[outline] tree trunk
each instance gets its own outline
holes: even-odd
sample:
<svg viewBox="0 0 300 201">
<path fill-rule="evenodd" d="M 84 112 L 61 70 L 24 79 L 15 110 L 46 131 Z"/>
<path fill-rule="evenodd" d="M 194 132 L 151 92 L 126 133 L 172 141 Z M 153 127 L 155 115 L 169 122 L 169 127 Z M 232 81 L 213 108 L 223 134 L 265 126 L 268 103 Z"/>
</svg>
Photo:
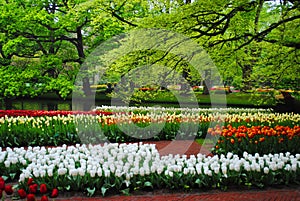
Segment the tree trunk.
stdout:
<svg viewBox="0 0 300 201">
<path fill-rule="evenodd" d="M 85 58 L 84 50 L 83 41 L 82 31 L 80 27 L 78 27 L 76 31 L 77 35 L 77 41 L 76 46 L 78 54 L 79 59 L 79 63 L 82 64 Z M 88 74 L 82 78 L 83 87 L 83 91 L 86 97 L 92 95 L 92 91 L 90 85 L 90 80 Z M 82 69 L 85 70 L 89 70 L 87 69 Z"/>
<path fill-rule="evenodd" d="M 211 74 L 210 70 L 205 70 L 204 73 L 205 75 L 203 76 L 204 82 L 203 81 L 204 89 L 203 94 L 205 95 L 209 95 L 209 90 L 212 86 L 210 85 L 212 85 L 211 78 Z"/>
<path fill-rule="evenodd" d="M 242 91 L 246 91 L 251 89 L 252 87 L 252 82 L 250 78 L 251 76 L 252 70 L 252 66 L 249 64 L 243 64 L 245 65 L 241 66 L 242 70 Z"/>
</svg>

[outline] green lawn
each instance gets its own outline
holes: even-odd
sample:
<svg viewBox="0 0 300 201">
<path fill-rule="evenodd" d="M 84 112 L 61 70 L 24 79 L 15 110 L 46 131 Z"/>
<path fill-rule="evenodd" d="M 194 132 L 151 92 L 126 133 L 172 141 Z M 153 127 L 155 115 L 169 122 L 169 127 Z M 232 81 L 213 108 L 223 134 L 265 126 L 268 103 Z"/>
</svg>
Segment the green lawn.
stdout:
<svg viewBox="0 0 300 201">
<path fill-rule="evenodd" d="M 211 98 L 213 98 L 213 104 L 224 104 L 224 101 L 228 105 L 244 107 L 242 106 L 273 106 L 275 101 L 273 97 L 263 94 L 257 95 L 255 96 L 250 93 L 234 93 L 223 95 L 219 94 L 207 95 L 203 95 L 199 92 L 195 92 L 195 96 L 197 99 L 199 105 L 211 105 Z M 165 104 L 179 106 L 179 102 L 188 104 L 194 102 L 190 95 L 183 95 L 179 93 L 173 94 L 167 91 L 159 91 L 157 92 L 139 92 L 135 97 L 131 103 L 137 105 L 142 104 L 142 105 Z M 111 97 L 106 94 L 102 92 L 103 93 L 96 93 L 95 97 L 96 101 L 111 102 Z M 38 98 L 49 99 L 59 99 L 56 93 L 49 93 L 41 96 Z M 72 100 L 72 94 L 66 99 L 68 100 Z"/>
<path fill-rule="evenodd" d="M 273 106 L 276 100 L 272 97 L 264 94 L 257 95 L 255 96 L 250 93 L 234 93 L 223 95 L 221 94 L 203 95 L 201 93 L 195 92 L 195 95 L 197 99 L 199 105 L 203 104 L 206 105 L 213 103 L 214 104 L 224 104 L 238 106 Z M 178 102 L 183 103 L 191 103 L 193 100 L 188 96 L 180 95 L 179 93 L 174 95 L 169 92 L 158 92 L 158 94 L 154 95 L 149 94 L 149 97 L 146 96 L 145 100 L 140 101 L 143 103 L 159 103 L 178 104 Z M 179 99 L 176 98 L 179 97 Z M 210 101 L 213 100 L 213 102 Z"/>
</svg>

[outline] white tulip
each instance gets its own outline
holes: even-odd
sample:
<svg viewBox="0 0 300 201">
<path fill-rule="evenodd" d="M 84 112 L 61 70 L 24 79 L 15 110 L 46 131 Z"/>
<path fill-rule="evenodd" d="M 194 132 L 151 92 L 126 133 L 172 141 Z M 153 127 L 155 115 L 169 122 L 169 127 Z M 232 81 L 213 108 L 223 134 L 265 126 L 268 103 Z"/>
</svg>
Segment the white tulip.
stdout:
<svg viewBox="0 0 300 201">
<path fill-rule="evenodd" d="M 291 170 L 295 172 L 297 171 L 297 164 L 295 163 L 294 162 L 291 166 Z"/>
<path fill-rule="evenodd" d="M 100 178 L 102 175 L 102 171 L 101 167 L 98 167 L 97 172 L 97 174 Z"/>
<path fill-rule="evenodd" d="M 104 169 L 104 176 L 106 177 L 110 177 L 110 173 L 112 173 L 110 171 L 106 169 L 105 171 Z"/>
<path fill-rule="evenodd" d="M 93 179 L 95 177 L 96 173 L 96 171 L 92 169 L 91 171 L 90 169 L 90 175 Z"/>
<path fill-rule="evenodd" d="M 57 170 L 59 176 L 60 175 L 65 175 L 67 173 L 67 169 L 65 168 L 60 168 Z"/>
<path fill-rule="evenodd" d="M 42 177 L 42 178 L 46 176 L 46 170 L 42 169 L 44 170 L 40 170 L 40 177 Z"/>
<path fill-rule="evenodd" d="M 240 172 L 240 163 L 236 163 L 234 166 L 234 170 L 237 172 Z"/>
<path fill-rule="evenodd" d="M 9 168 L 11 163 L 10 160 L 6 160 L 4 163 L 5 167 L 8 168 Z"/>
<path fill-rule="evenodd" d="M 213 169 L 215 174 L 219 174 L 220 170 L 219 168 L 215 168 Z"/>
<path fill-rule="evenodd" d="M 38 178 L 40 175 L 40 171 L 38 169 L 34 169 L 33 171 L 33 175 Z"/>
<path fill-rule="evenodd" d="M 139 171 L 139 173 L 142 177 L 143 176 L 145 175 L 145 171 L 144 168 L 141 167 Z"/>
<path fill-rule="evenodd" d="M 85 174 L 86 173 L 84 168 L 80 167 L 79 169 L 78 167 L 78 174 L 83 177 Z"/>
<path fill-rule="evenodd" d="M 221 168 L 222 174 L 226 175 L 227 173 L 227 167 L 225 166 L 221 166 Z"/>
<path fill-rule="evenodd" d="M 226 157 L 227 159 L 231 159 L 233 155 L 233 153 L 229 152 L 228 152 Z"/>
<path fill-rule="evenodd" d="M 157 171 L 157 174 L 161 174 L 163 171 L 163 167 L 159 166 L 158 167 L 156 171 Z"/>
<path fill-rule="evenodd" d="M 267 174 L 269 173 L 269 168 L 267 167 L 264 168 L 264 173 Z"/>
<path fill-rule="evenodd" d="M 189 169 L 188 168 L 184 168 L 183 171 L 184 175 L 187 175 L 189 173 Z"/>
<path fill-rule="evenodd" d="M 70 175 L 75 177 L 76 176 L 78 175 L 78 170 L 74 168 L 73 169 L 69 169 L 69 173 Z"/>
<path fill-rule="evenodd" d="M 48 168 L 47 171 L 47 175 L 50 177 L 54 176 L 53 175 L 53 169 L 52 168 Z"/>
<path fill-rule="evenodd" d="M 21 173 L 19 177 L 19 182 L 24 182 L 25 180 L 25 174 L 23 173 Z"/>
<path fill-rule="evenodd" d="M 287 164 L 284 169 L 284 170 L 289 171 L 291 170 L 291 165 L 289 164 Z"/>
<path fill-rule="evenodd" d="M 255 165 L 255 169 L 257 172 L 261 172 L 261 169 L 259 164 L 257 164 Z"/>
</svg>

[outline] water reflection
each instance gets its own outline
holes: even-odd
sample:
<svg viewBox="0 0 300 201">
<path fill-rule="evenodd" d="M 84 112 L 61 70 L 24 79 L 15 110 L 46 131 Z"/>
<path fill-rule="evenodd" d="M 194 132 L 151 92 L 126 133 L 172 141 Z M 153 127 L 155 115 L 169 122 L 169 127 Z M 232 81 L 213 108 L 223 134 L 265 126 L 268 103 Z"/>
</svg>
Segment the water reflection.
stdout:
<svg viewBox="0 0 300 201">
<path fill-rule="evenodd" d="M 72 110 L 72 100 L 68 100 L 62 101 L 64 100 L 59 100 L 33 99 L 27 99 L 23 100 L 14 100 L 6 102 L 2 101 L 2 103 L 0 100 L 0 109 L 3 110 L 49 110 L 47 111 L 54 110 Z M 92 105 L 91 105 L 90 101 L 86 101 L 82 100 L 84 101 L 77 101 L 75 107 L 74 105 L 73 109 L 76 108 L 76 110 L 87 111 L 92 109 L 96 106 L 100 106 L 104 105 L 108 106 L 112 105 L 110 101 L 97 101 Z M 147 106 L 152 106 L 173 107 L 180 107 L 180 105 L 175 103 L 171 104 L 161 103 L 146 103 L 140 105 Z M 199 107 L 211 107 L 211 105 L 203 105 Z"/>
<path fill-rule="evenodd" d="M 20 100 L 4 101 L 0 102 L 0 109 L 5 110 L 71 110 L 72 108 L 71 101 L 67 101 L 47 100 L 33 100 L 29 99 L 31 100 Z"/>
</svg>

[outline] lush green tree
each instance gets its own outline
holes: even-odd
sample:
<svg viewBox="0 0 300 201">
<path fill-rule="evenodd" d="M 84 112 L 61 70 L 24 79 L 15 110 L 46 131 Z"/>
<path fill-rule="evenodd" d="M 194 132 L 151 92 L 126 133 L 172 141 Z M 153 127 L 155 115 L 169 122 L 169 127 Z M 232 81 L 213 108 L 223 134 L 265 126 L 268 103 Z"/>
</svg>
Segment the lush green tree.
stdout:
<svg viewBox="0 0 300 201">
<path fill-rule="evenodd" d="M 252 87 L 268 86 L 278 88 L 299 88 L 299 54 L 300 40 L 299 36 L 300 8 L 300 1 L 254 0 L 243 0 L 239 1 L 223 0 L 199 0 L 195 1 L 181 0 L 134 0 L 130 1 L 122 0 L 111 1 L 105 0 L 29 0 L 23 1 L 13 0 L 9 1 L 0 0 L 0 63 L 3 74 L 0 93 L 2 97 L 34 96 L 51 91 L 55 91 L 63 98 L 67 97 L 72 91 L 72 86 L 79 69 L 87 57 L 97 46 L 111 37 L 135 28 L 162 28 L 185 34 L 193 39 L 206 49 L 216 64 L 225 83 L 239 87 L 246 90 Z M 192 85 L 199 85 L 206 75 L 199 75 L 188 65 L 190 58 L 181 58 L 168 52 L 157 51 L 154 49 L 130 53 L 118 59 L 106 73 L 105 81 L 117 81 L 123 76 L 135 68 L 145 65 L 167 66 L 171 70 L 165 71 L 159 68 L 156 72 L 157 79 L 170 80 L 174 74 L 179 73 Z M 85 95 L 91 94 L 90 87 L 90 77 L 82 77 Z M 10 73 L 16 76 L 3 76 Z M 18 78 L 20 83 L 15 83 Z"/>
<path fill-rule="evenodd" d="M 299 35 L 300 5 L 298 1 L 266 1 L 262 0 L 250 1 L 246 0 L 240 1 L 219 0 L 217 1 L 205 1 L 199 0 L 190 4 L 179 7 L 171 13 L 161 15 L 157 17 L 152 17 L 147 19 L 144 25 L 146 27 L 158 27 L 171 29 L 185 34 L 193 38 L 208 51 L 219 68 L 224 80 L 228 83 L 234 83 L 246 90 L 258 84 L 253 79 L 260 69 L 268 70 L 270 74 L 276 72 L 279 67 L 283 72 L 286 68 L 296 73 L 299 66 L 298 53 L 299 55 L 299 44 L 300 40 Z M 282 79 L 290 79 L 289 71 L 286 71 L 280 75 Z M 285 57 L 292 51 L 295 59 L 289 59 Z M 268 77 L 269 82 L 276 83 L 271 81 L 273 77 Z M 281 62 L 278 62 L 280 58 Z"/>
<path fill-rule="evenodd" d="M 0 61 L 3 66 L 11 65 L 17 67 L 15 61 L 21 58 L 39 59 L 35 63 L 40 69 L 41 75 L 49 78 L 47 83 L 45 83 L 45 91 L 56 91 L 60 96 L 64 98 L 73 91 L 70 83 L 73 83 L 80 66 L 88 54 L 100 43 L 111 37 L 124 31 L 129 27 L 137 26 L 130 21 L 137 10 L 140 14 L 140 18 L 144 13 L 141 1 L 133 1 L 129 3 L 125 1 L 94 1 L 80 0 L 76 1 L 54 0 L 46 0 L 38 1 L 34 0 L 22 1 L 13 0 L 9 1 L 0 0 L 0 6 L 1 19 L 0 22 Z M 85 94 L 90 94 L 89 81 L 86 76 L 82 81 L 86 83 Z M 28 70 L 24 67 L 23 70 Z M 16 93 L 15 96 L 20 95 Z"/>
</svg>

